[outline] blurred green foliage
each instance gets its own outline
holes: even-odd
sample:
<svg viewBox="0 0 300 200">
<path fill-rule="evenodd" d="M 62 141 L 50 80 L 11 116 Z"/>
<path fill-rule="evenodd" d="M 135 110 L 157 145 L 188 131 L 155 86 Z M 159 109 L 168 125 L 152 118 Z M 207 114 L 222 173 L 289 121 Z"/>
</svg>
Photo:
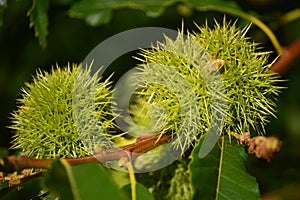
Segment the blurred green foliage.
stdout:
<svg viewBox="0 0 300 200">
<path fill-rule="evenodd" d="M 138 27 L 151 26 L 170 28 L 176 30 L 184 20 L 185 29 L 192 30 L 196 29 L 194 22 L 200 25 L 206 22 L 210 25 L 214 25 L 213 20 L 222 20 L 225 13 L 203 8 L 203 3 L 207 5 L 228 5 L 229 1 L 222 0 L 206 1 L 171 1 L 163 7 L 156 7 L 150 8 L 145 5 L 150 2 L 155 2 L 161 5 L 161 1 L 145 1 L 144 7 L 141 1 L 131 1 L 141 6 L 128 6 L 112 7 L 104 9 L 101 15 L 84 15 L 78 11 L 78 6 L 84 1 L 59 0 L 49 1 L 49 5 L 41 5 L 48 18 L 44 18 L 37 22 L 29 19 L 34 13 L 34 5 L 30 0 L 17 1 L 13 0 L 7 1 L 1 0 L 0 5 L 0 92 L 0 146 L 9 147 L 10 139 L 13 133 L 7 127 L 10 123 L 11 112 L 16 109 L 16 99 L 20 97 L 20 88 L 24 86 L 24 82 L 32 80 L 32 76 L 38 68 L 49 70 L 54 64 L 65 65 L 69 62 L 81 62 L 92 49 L 103 40 L 119 32 Z M 277 135 L 283 142 L 283 148 L 279 155 L 270 163 L 250 157 L 247 170 L 257 178 L 260 185 L 261 193 L 274 192 L 269 195 L 284 196 L 281 187 L 295 193 L 295 185 L 299 185 L 300 181 L 300 84 L 300 60 L 299 58 L 289 67 L 291 68 L 282 76 L 289 81 L 282 85 L 287 87 L 278 98 L 278 119 L 273 118 L 266 128 L 267 134 Z M 290 44 L 300 36 L 299 0 L 268 0 L 260 1 L 250 0 L 244 1 L 239 0 L 230 3 L 234 7 L 255 15 L 269 26 L 275 34 L 283 46 Z M 248 34 L 256 42 L 261 43 L 265 50 L 276 51 L 266 36 L 257 26 L 252 26 Z M 36 38 L 37 32 L 28 27 L 33 24 L 47 25 L 43 32 L 38 33 L 39 39 Z M 112 67 L 116 71 L 121 68 L 118 63 L 113 63 Z M 250 22 L 240 18 L 238 24 L 245 24 Z M 227 15 L 227 20 L 236 20 L 235 16 Z M 300 196 L 297 192 L 290 199 L 295 199 Z M 128 63 L 133 62 L 130 58 L 125 58 Z M 274 52 L 273 59 L 278 55 Z M 35 4 L 42 1 L 35 0 Z M 91 0 L 87 2 L 97 2 Z"/>
</svg>

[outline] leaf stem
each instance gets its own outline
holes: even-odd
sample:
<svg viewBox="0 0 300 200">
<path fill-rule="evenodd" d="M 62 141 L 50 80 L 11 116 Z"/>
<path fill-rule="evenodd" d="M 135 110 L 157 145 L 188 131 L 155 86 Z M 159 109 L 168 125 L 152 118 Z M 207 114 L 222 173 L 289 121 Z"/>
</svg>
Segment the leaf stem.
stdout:
<svg viewBox="0 0 300 200">
<path fill-rule="evenodd" d="M 136 194 L 136 182 L 134 170 L 132 165 L 131 161 L 130 161 L 126 163 L 125 166 L 128 169 L 130 181 L 131 183 L 131 190 L 132 200 L 136 200 L 137 199 Z"/>
</svg>

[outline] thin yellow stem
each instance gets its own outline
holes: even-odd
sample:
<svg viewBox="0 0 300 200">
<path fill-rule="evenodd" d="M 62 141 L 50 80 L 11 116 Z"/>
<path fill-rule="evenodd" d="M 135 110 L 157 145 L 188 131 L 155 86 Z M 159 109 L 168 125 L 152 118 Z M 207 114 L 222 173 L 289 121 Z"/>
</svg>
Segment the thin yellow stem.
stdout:
<svg viewBox="0 0 300 200">
<path fill-rule="evenodd" d="M 249 15 L 247 15 L 247 19 L 245 14 L 245 18 L 252 22 L 254 24 L 258 26 L 268 37 L 272 43 L 278 55 L 281 55 L 282 53 L 282 49 L 283 49 L 275 35 L 271 30 L 270 28 L 257 18 L 253 16 Z"/>
<path fill-rule="evenodd" d="M 129 174 L 129 176 L 131 184 L 131 190 L 132 200 L 136 200 L 136 182 L 134 170 L 131 162 L 127 162 L 125 165 L 128 170 Z"/>
</svg>

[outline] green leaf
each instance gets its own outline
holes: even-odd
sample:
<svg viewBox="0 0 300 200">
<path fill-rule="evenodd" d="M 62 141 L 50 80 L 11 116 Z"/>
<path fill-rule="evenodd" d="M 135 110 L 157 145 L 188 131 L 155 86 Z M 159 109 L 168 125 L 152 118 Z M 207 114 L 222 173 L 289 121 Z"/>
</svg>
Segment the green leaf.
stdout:
<svg viewBox="0 0 300 200">
<path fill-rule="evenodd" d="M 40 45 L 44 48 L 45 48 L 47 43 L 46 39 L 48 32 L 48 15 L 47 13 L 49 5 L 49 0 L 33 0 L 31 9 L 29 10 L 27 14 L 30 18 L 30 23 L 29 28 L 34 27 L 35 35 L 37 37 L 38 37 Z"/>
<path fill-rule="evenodd" d="M 80 0 L 72 5 L 69 11 L 69 15 L 72 17 L 82 19 L 86 21 L 89 25 L 93 26 L 97 26 L 109 22 L 112 17 L 112 11 L 124 8 L 136 9 L 144 11 L 149 17 L 158 17 L 163 14 L 167 7 L 171 6 L 177 3 L 180 3 L 186 6 L 199 11 L 215 11 L 232 15 L 241 18 L 245 19 L 251 22 L 260 28 L 270 39 L 277 51 L 280 52 L 281 50 L 281 46 L 273 32 L 264 23 L 254 16 L 248 13 L 243 11 L 239 5 L 234 1 L 226 0 L 228 1 L 220 0 L 187 0 L 183 1 L 177 0 L 142 0 L 144 1 L 136 0 L 125 1 L 123 0 Z"/>
<path fill-rule="evenodd" d="M 206 200 L 214 199 L 218 200 L 227 199 L 233 200 L 248 199 L 260 199 L 260 195 L 258 185 L 255 178 L 250 175 L 246 170 L 245 165 L 247 161 L 247 154 L 242 145 L 235 145 L 229 142 L 227 138 L 222 137 L 220 144 L 215 146 L 211 152 L 205 157 L 201 159 L 198 158 L 200 148 L 204 138 L 203 136 L 191 154 L 192 160 L 189 167 L 191 173 L 192 183 L 195 190 L 194 199 L 208 199 Z"/>
<path fill-rule="evenodd" d="M 117 187 L 111 180 L 106 172 L 101 168 L 99 164 L 93 163 L 89 163 L 77 165 L 69 165 L 66 161 L 62 160 L 53 163 L 52 167 L 45 179 L 45 184 L 48 189 L 52 191 L 57 193 L 62 199 L 72 199 L 79 200 L 81 199 L 86 200 L 103 199 L 120 200 L 121 198 Z"/>
<path fill-rule="evenodd" d="M 148 189 L 141 184 L 139 183 L 137 183 L 136 186 L 136 194 L 137 200 L 154 200 L 154 198 L 152 194 L 150 193 Z M 121 192 L 123 195 L 124 200 L 131 200 L 131 184 L 127 184 L 129 185 L 125 185 L 121 190 Z"/>
<path fill-rule="evenodd" d="M 145 12 L 149 17 L 158 17 L 163 14 L 167 7 L 171 6 L 179 2 L 197 10 L 202 11 L 210 10 L 225 11 L 230 9 L 234 9 L 241 10 L 239 6 L 235 2 L 231 1 L 215 0 L 209 1 L 211 0 L 191 0 L 187 1 L 171 0 L 143 0 L 145 1 L 135 0 L 126 1 L 122 0 L 82 0 L 73 4 L 69 11 L 69 15 L 75 18 L 84 19 L 89 25 L 93 26 L 97 26 L 109 22 L 112 16 L 113 11 L 116 10 L 125 8 L 141 10 Z"/>
<path fill-rule="evenodd" d="M 145 1 L 135 0 L 128 1 L 120 0 L 82 0 L 73 4 L 69 11 L 69 15 L 75 18 L 84 19 L 89 25 L 93 26 L 97 26 L 109 22 L 112 16 L 113 11 L 125 8 L 135 9 L 144 11 L 149 17 L 157 17 L 161 15 L 167 7 L 176 3 L 178 0 L 170 0 L 166 1 L 160 0 L 143 0 Z"/>
<path fill-rule="evenodd" d="M 87 15 L 86 20 L 87 23 L 92 26 L 96 26 L 107 23 L 111 20 L 112 14 L 110 9 L 103 9 L 103 10 L 96 12 L 93 14 L 92 12 Z"/>
</svg>

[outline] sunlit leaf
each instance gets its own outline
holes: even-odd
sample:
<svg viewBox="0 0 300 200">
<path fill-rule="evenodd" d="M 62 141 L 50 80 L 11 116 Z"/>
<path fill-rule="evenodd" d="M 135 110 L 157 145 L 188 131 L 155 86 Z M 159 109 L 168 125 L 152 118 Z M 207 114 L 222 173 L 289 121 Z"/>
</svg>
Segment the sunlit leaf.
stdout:
<svg viewBox="0 0 300 200">
<path fill-rule="evenodd" d="M 30 28 L 33 27 L 34 27 L 35 36 L 38 37 L 40 45 L 44 48 L 45 46 L 46 48 L 46 39 L 48 32 L 48 13 L 47 15 L 49 4 L 49 0 L 43 0 L 41 1 L 37 0 L 33 0 L 31 9 L 29 10 L 27 14 L 30 18 Z"/>
<path fill-rule="evenodd" d="M 90 13 L 86 18 L 86 22 L 91 25 L 94 26 L 101 25 L 101 23 L 108 23 L 110 20 L 112 16 L 111 10 L 109 9 L 104 9 L 98 12 L 93 13 L 95 14 Z"/>
<path fill-rule="evenodd" d="M 245 165 L 247 161 L 247 154 L 242 146 L 231 143 L 226 139 L 222 138 L 219 144 L 216 144 L 212 151 L 205 157 L 201 159 L 198 158 L 200 148 L 204 137 L 203 137 L 192 153 L 192 160 L 190 166 L 189 166 L 192 177 L 192 182 L 195 190 L 194 199 L 208 199 L 206 200 L 214 199 L 218 200 L 227 199 L 233 200 L 248 199 L 259 199 L 260 195 L 258 185 L 255 178 L 250 175 L 246 170 Z"/>
<path fill-rule="evenodd" d="M 100 199 L 108 199 L 117 200 L 121 199 L 117 186 L 113 183 L 108 175 L 98 164 L 94 163 L 89 163 L 77 165 L 70 165 L 65 162 L 67 161 L 60 161 L 53 163 L 52 167 L 47 176 L 45 182 L 46 187 L 52 191 L 57 193 L 62 199 L 78 199 L 91 200 L 99 198 Z"/>
</svg>

